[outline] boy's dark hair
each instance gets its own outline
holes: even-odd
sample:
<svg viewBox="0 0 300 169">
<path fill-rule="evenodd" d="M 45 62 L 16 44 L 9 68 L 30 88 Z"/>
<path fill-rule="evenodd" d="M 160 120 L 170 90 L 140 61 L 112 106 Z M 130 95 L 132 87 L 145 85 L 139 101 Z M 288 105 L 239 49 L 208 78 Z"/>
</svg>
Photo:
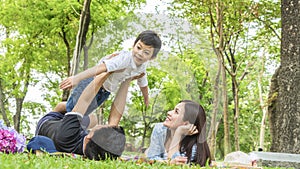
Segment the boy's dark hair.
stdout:
<svg viewBox="0 0 300 169">
<path fill-rule="evenodd" d="M 125 140 L 125 135 L 124 131 L 122 127 L 113 127 L 109 126 L 111 127 L 107 127 L 99 128 L 101 129 L 95 131 L 93 136 L 91 139 L 87 144 L 85 150 L 85 156 L 90 159 L 93 160 L 104 160 L 108 158 L 112 159 L 116 159 L 117 157 L 121 156 L 122 152 L 124 151 L 126 139 Z"/>
<path fill-rule="evenodd" d="M 136 44 L 140 39 L 145 45 L 150 46 L 154 48 L 154 50 L 153 54 L 151 58 L 153 59 L 156 58 L 157 55 L 161 48 L 161 40 L 156 32 L 155 32 L 151 30 L 148 30 L 141 32 L 136 39 L 134 43 L 135 46 Z"/>
</svg>

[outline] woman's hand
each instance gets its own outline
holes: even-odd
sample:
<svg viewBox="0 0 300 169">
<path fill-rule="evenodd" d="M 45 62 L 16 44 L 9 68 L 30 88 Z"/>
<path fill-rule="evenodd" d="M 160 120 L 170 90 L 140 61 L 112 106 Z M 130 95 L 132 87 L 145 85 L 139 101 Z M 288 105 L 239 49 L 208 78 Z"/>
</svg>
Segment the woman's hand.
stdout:
<svg viewBox="0 0 300 169">
<path fill-rule="evenodd" d="M 176 157 L 170 161 L 170 164 L 175 164 L 177 165 L 180 164 L 178 165 L 182 164 L 180 165 L 185 164 L 187 163 L 187 157 L 183 156 L 178 156 Z"/>
<path fill-rule="evenodd" d="M 172 158 L 172 157 L 174 153 L 179 151 L 179 144 L 182 138 L 187 135 L 193 135 L 198 133 L 198 131 L 195 125 L 187 122 L 185 124 L 178 127 L 175 131 L 175 133 L 170 144 L 169 150 L 167 150 L 168 154 L 168 158 Z M 178 160 L 180 161 L 184 159 L 182 158 L 177 159 L 177 162 L 174 163 L 178 163 Z"/>
<path fill-rule="evenodd" d="M 189 135 L 193 135 L 198 133 L 199 132 L 195 125 L 193 124 L 188 123 L 188 124 L 180 126 L 176 129 L 175 134 L 181 135 L 182 136 Z"/>
</svg>

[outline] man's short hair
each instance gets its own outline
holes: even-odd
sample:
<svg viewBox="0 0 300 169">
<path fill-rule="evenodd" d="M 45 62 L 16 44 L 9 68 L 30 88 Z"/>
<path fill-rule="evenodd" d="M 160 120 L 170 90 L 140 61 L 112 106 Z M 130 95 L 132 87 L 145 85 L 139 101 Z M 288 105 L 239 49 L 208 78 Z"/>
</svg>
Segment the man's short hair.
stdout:
<svg viewBox="0 0 300 169">
<path fill-rule="evenodd" d="M 110 127 L 106 127 L 100 128 L 101 129 L 95 131 L 93 136 L 89 142 L 87 144 L 85 149 L 85 153 L 86 157 L 92 160 L 104 160 L 108 158 L 112 159 L 116 159 L 116 158 L 121 156 L 124 150 L 126 140 L 124 131 L 122 127 L 116 127 L 108 126 Z"/>
</svg>

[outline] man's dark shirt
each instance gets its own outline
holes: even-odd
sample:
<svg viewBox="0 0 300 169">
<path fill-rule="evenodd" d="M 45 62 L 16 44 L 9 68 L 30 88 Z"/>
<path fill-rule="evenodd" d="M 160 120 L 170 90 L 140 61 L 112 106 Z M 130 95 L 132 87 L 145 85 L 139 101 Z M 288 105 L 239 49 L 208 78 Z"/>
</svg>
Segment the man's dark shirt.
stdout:
<svg viewBox="0 0 300 169">
<path fill-rule="evenodd" d="M 66 113 L 65 116 L 61 116 L 64 118 L 57 118 L 49 119 L 49 118 L 39 126 L 36 128 L 40 128 L 37 132 L 38 135 L 41 135 L 46 136 L 52 139 L 54 143 L 57 150 L 62 152 L 73 153 L 83 155 L 83 142 L 84 138 L 87 134 L 87 131 L 81 126 L 82 116 L 78 115 L 78 113 L 70 112 L 71 113 Z M 58 112 L 50 112 L 53 113 L 60 113 Z"/>
</svg>

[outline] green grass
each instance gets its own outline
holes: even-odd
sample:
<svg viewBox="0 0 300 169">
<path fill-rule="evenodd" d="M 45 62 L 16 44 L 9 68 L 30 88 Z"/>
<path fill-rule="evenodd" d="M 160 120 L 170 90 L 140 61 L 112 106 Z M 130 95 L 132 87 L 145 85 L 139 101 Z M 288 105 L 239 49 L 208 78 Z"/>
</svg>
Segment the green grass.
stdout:
<svg viewBox="0 0 300 169">
<path fill-rule="evenodd" d="M 34 169 L 91 169 L 95 168 L 100 169 L 117 169 L 124 168 L 129 169 L 152 168 L 150 169 L 176 168 L 181 169 L 200 168 L 200 167 L 184 165 L 182 166 L 169 165 L 162 163 L 157 162 L 152 164 L 146 163 L 147 162 L 133 161 L 110 160 L 102 161 L 96 161 L 79 158 L 74 158 L 67 156 L 63 157 L 59 156 L 53 156 L 47 155 L 37 156 L 34 154 L 29 154 L 25 153 L 19 154 L 6 154 L 0 153 L 0 168 L 3 169 L 29 169 L 27 168 Z M 276 169 L 269 167 L 262 167 L 265 169 Z M 212 167 L 201 167 L 204 168 L 214 168 Z"/>
<path fill-rule="evenodd" d="M 186 165 L 184 166 L 176 166 L 172 165 L 172 166 L 165 164 L 157 162 L 153 164 L 146 163 L 146 162 L 128 161 L 115 160 L 97 161 L 90 160 L 79 158 L 74 158 L 66 156 L 67 157 L 55 156 L 51 156 L 47 155 L 37 156 L 33 154 L 29 154 L 25 153 L 21 154 L 6 154 L 0 153 L 0 168 L 3 169 L 29 169 L 27 168 L 34 169 L 91 169 L 95 168 L 100 169 L 117 169 L 124 168 L 128 169 L 151 168 L 160 168 L 158 169 L 165 168 L 197 168 L 195 167 L 190 167 Z"/>
</svg>

